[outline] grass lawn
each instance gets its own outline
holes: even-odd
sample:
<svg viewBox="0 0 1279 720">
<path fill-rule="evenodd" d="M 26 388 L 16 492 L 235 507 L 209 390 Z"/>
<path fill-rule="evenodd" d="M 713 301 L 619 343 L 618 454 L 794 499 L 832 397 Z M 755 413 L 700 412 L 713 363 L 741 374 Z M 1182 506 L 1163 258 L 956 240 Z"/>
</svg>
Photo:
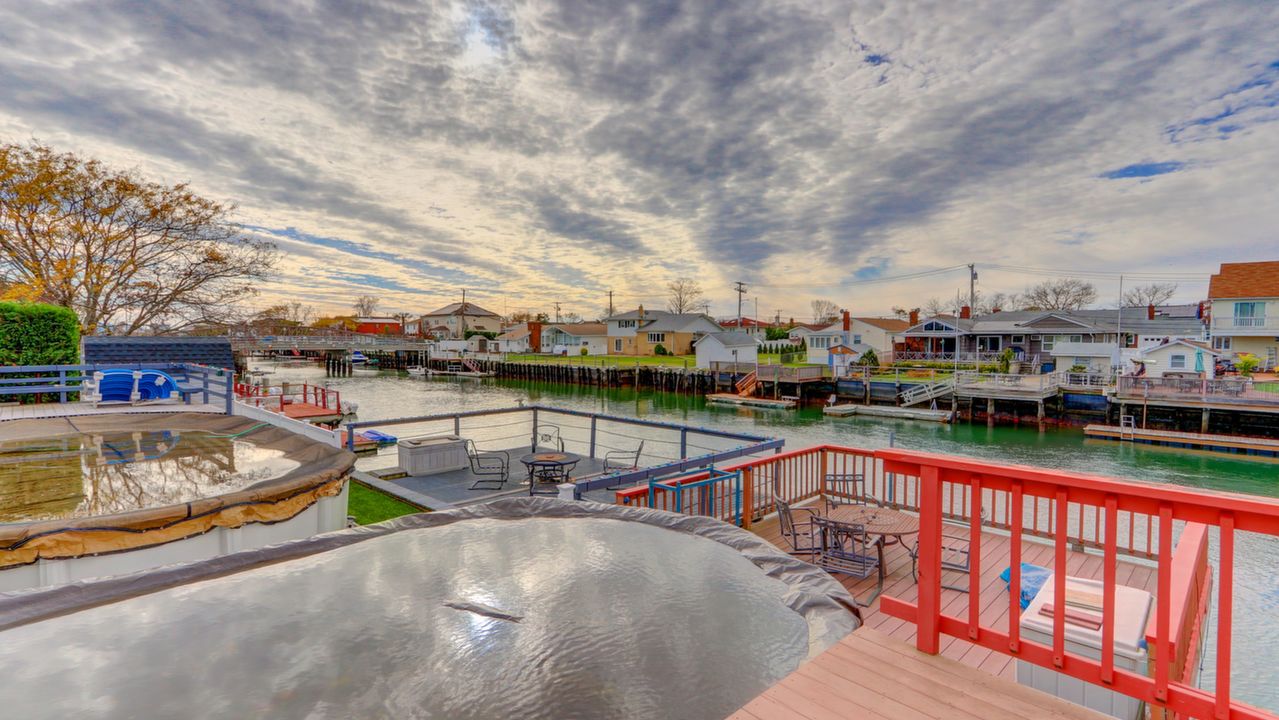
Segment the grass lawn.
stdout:
<svg viewBox="0 0 1279 720">
<path fill-rule="evenodd" d="M 1253 386 L 1255 390 L 1262 392 L 1274 393 L 1279 394 L 1279 381 L 1271 381 L 1269 382 L 1265 382 L 1255 383 Z"/>
<path fill-rule="evenodd" d="M 418 508 L 356 482 L 352 481 L 349 488 L 348 515 L 353 516 L 358 524 L 366 525 L 380 522 L 405 515 L 421 512 Z"/>
</svg>

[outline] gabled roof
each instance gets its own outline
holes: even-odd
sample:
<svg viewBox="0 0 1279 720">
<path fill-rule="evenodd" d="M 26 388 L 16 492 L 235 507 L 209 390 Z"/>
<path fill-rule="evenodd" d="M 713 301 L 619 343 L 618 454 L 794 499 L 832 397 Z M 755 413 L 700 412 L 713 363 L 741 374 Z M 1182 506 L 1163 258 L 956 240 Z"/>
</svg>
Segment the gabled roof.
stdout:
<svg viewBox="0 0 1279 720">
<path fill-rule="evenodd" d="M 573 323 L 552 325 L 551 328 L 557 329 L 566 334 L 578 337 L 603 336 L 607 336 L 607 325 L 604 323 L 596 323 L 585 322 L 581 323 Z"/>
<path fill-rule="evenodd" d="M 1209 299 L 1238 298 L 1262 298 L 1279 297 L 1279 261 L 1222 263 L 1218 274 L 1211 275 L 1208 294 Z"/>
<path fill-rule="evenodd" d="M 741 327 L 746 328 L 768 328 L 774 326 L 770 323 L 747 317 L 741 318 Z M 738 319 L 736 317 L 718 322 L 723 328 L 734 328 L 738 327 Z"/>
<path fill-rule="evenodd" d="M 1181 345 L 1194 350 L 1206 352 L 1219 357 L 1225 353 L 1215 349 L 1205 343 L 1191 340 L 1181 339 L 1176 339 L 1162 344 L 1142 349 L 1138 354 L 1144 356 L 1154 352 L 1168 348 L 1174 345 Z"/>
<path fill-rule="evenodd" d="M 454 303 L 447 305 L 432 312 L 424 314 L 428 317 L 452 315 L 463 315 L 475 317 L 500 317 L 496 314 L 470 302 L 465 303 Z"/>
<path fill-rule="evenodd" d="M 712 332 L 705 335 L 697 340 L 693 346 L 699 345 L 703 342 L 713 339 L 726 348 L 743 347 L 757 347 L 759 344 L 755 338 L 745 333 L 739 332 Z"/>
<path fill-rule="evenodd" d="M 935 322 L 951 328 L 951 334 L 957 330 L 962 334 L 967 332 L 972 329 L 973 323 L 972 319 L 959 319 L 946 315 L 923 318 L 918 324 L 908 328 L 903 332 L 907 334 L 926 334 L 934 332 L 922 330 L 927 324 Z"/>
<path fill-rule="evenodd" d="M 890 332 L 900 332 L 904 331 L 910 327 L 910 322 L 897 318 L 871 317 L 856 317 L 852 319 L 881 329 Z"/>
<path fill-rule="evenodd" d="M 829 348 L 828 354 L 850 355 L 860 357 L 869 351 L 873 350 L 872 346 L 865 344 L 846 344 L 840 343 Z"/>
<path fill-rule="evenodd" d="M 527 323 L 523 323 L 508 329 L 504 332 L 498 335 L 496 339 L 508 341 L 515 341 L 525 339 L 529 337 L 531 333 Z"/>
<path fill-rule="evenodd" d="M 825 326 L 821 324 L 811 323 L 798 323 L 791 327 L 788 332 L 803 331 L 810 332 L 817 332 L 823 329 Z"/>
<path fill-rule="evenodd" d="M 641 325 L 641 329 L 648 332 L 697 332 L 700 325 L 703 332 L 719 332 L 721 328 L 715 321 L 706 315 L 698 314 L 677 314 L 664 313 L 663 315 Z"/>
</svg>

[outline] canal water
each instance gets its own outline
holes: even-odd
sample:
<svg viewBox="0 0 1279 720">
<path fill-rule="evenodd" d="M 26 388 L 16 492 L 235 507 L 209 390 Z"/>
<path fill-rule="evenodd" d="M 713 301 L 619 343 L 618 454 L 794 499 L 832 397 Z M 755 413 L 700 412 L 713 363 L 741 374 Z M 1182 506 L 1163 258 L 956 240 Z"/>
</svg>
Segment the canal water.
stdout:
<svg viewBox="0 0 1279 720">
<path fill-rule="evenodd" d="M 253 368 L 272 373 L 262 378 L 272 384 L 282 382 L 326 384 L 342 393 L 342 400 L 358 402 L 358 419 L 368 420 L 514 406 L 519 401 L 782 437 L 790 450 L 827 442 L 864 448 L 895 447 L 975 457 L 999 463 L 1012 463 L 1217 490 L 1279 497 L 1279 462 L 1274 459 L 1244 459 L 1221 454 L 1085 439 L 1079 429 L 934 423 L 876 418 L 827 418 L 817 406 L 788 411 L 731 408 L 708 404 L 700 397 L 627 388 L 603 388 L 496 379 L 426 379 L 393 372 L 360 373 L 348 378 L 325 378 L 323 369 L 300 363 L 258 363 Z M 1232 695 L 1252 704 L 1279 712 L 1279 542 L 1273 537 L 1238 532 L 1236 542 L 1234 655 L 1236 666 L 1232 674 Z M 1213 681 L 1213 637 L 1208 638 L 1202 684 L 1210 688 Z M 1211 552 L 1216 556 L 1215 532 Z"/>
</svg>

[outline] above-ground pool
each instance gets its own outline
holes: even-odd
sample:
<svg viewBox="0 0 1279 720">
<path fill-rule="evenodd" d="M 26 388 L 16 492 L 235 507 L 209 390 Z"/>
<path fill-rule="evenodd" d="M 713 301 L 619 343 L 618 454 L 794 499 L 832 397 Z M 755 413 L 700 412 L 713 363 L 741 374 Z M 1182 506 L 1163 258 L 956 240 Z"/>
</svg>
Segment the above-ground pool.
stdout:
<svg viewBox="0 0 1279 720">
<path fill-rule="evenodd" d="M 10 673 L 0 690 L 0 705 L 17 717 L 200 717 L 671 718 L 723 718 L 856 627 L 851 598 L 839 584 L 817 569 L 783 554 L 748 532 L 705 518 L 542 498 L 515 498 L 465 509 L 422 515 L 160 571 L 0 599 L 0 662 Z"/>
<path fill-rule="evenodd" d="M 0 424 L 0 592 L 136 570 L 170 562 L 190 560 L 343 528 L 345 518 L 345 482 L 353 461 L 351 454 L 268 424 L 233 416 L 176 413 L 172 414 L 122 414 L 12 421 Z M 283 525 L 328 499 L 342 496 L 341 506 L 296 528 Z M 253 525 L 254 530 L 225 537 L 223 531 Z M 123 555 L 166 546 L 148 557 Z"/>
</svg>

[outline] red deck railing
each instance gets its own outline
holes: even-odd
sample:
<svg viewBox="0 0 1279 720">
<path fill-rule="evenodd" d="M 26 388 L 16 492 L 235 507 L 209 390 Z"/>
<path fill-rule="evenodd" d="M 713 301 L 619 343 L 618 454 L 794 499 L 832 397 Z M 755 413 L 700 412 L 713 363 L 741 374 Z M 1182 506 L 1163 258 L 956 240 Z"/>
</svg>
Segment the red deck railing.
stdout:
<svg viewBox="0 0 1279 720">
<path fill-rule="evenodd" d="M 1204 492 L 1183 488 L 1016 466 L 1002 466 L 969 459 L 897 450 L 876 451 L 886 471 L 916 477 L 920 517 L 918 601 L 910 602 L 887 596 L 881 598 L 881 611 L 916 624 L 918 649 L 936 655 L 943 633 L 1121 693 L 1181 716 L 1203 718 L 1274 719 L 1278 716 L 1233 700 L 1230 693 L 1233 572 L 1236 532 L 1245 531 L 1279 536 L 1279 500 Z M 1065 602 L 1054 603 L 1052 647 L 1020 637 L 1018 593 L 1009 593 L 1008 627 L 983 625 L 980 615 L 981 513 L 989 490 L 1009 497 L 1013 510 L 1045 504 L 1055 528 L 1070 528 L 1070 507 L 1097 508 L 1097 528 L 1103 552 L 1103 621 L 1100 659 L 1094 660 L 1065 651 Z M 1123 514 L 1133 517 L 1155 517 L 1154 554 L 1158 568 L 1155 613 L 1148 635 L 1151 669 L 1149 676 L 1115 667 L 1114 651 L 1116 578 Z M 941 561 L 942 523 L 947 514 L 946 496 L 978 499 L 968 516 L 972 564 L 966 618 L 942 612 Z M 1174 618 L 1188 618 L 1187 603 L 1205 603 L 1210 599 L 1205 565 L 1197 559 L 1206 556 L 1207 528 L 1218 528 L 1220 544 L 1216 626 L 1204 628 Z M 1210 692 L 1191 685 L 1196 638 L 1209 629 L 1216 632 L 1216 689 Z M 1054 545 L 1054 597 L 1065 597 L 1068 532 L 1053 534 Z M 1012 588 L 1020 587 L 1023 523 L 1010 525 L 1009 563 Z M 1173 524 L 1178 521 L 1187 522 L 1177 554 L 1173 550 Z"/>
<path fill-rule="evenodd" d="M 340 392 L 329 388 L 304 383 L 299 385 L 273 386 L 253 385 L 237 381 L 235 385 L 235 396 L 239 399 L 267 409 L 283 412 L 286 404 L 303 403 L 337 412 L 341 409 Z"/>
</svg>

